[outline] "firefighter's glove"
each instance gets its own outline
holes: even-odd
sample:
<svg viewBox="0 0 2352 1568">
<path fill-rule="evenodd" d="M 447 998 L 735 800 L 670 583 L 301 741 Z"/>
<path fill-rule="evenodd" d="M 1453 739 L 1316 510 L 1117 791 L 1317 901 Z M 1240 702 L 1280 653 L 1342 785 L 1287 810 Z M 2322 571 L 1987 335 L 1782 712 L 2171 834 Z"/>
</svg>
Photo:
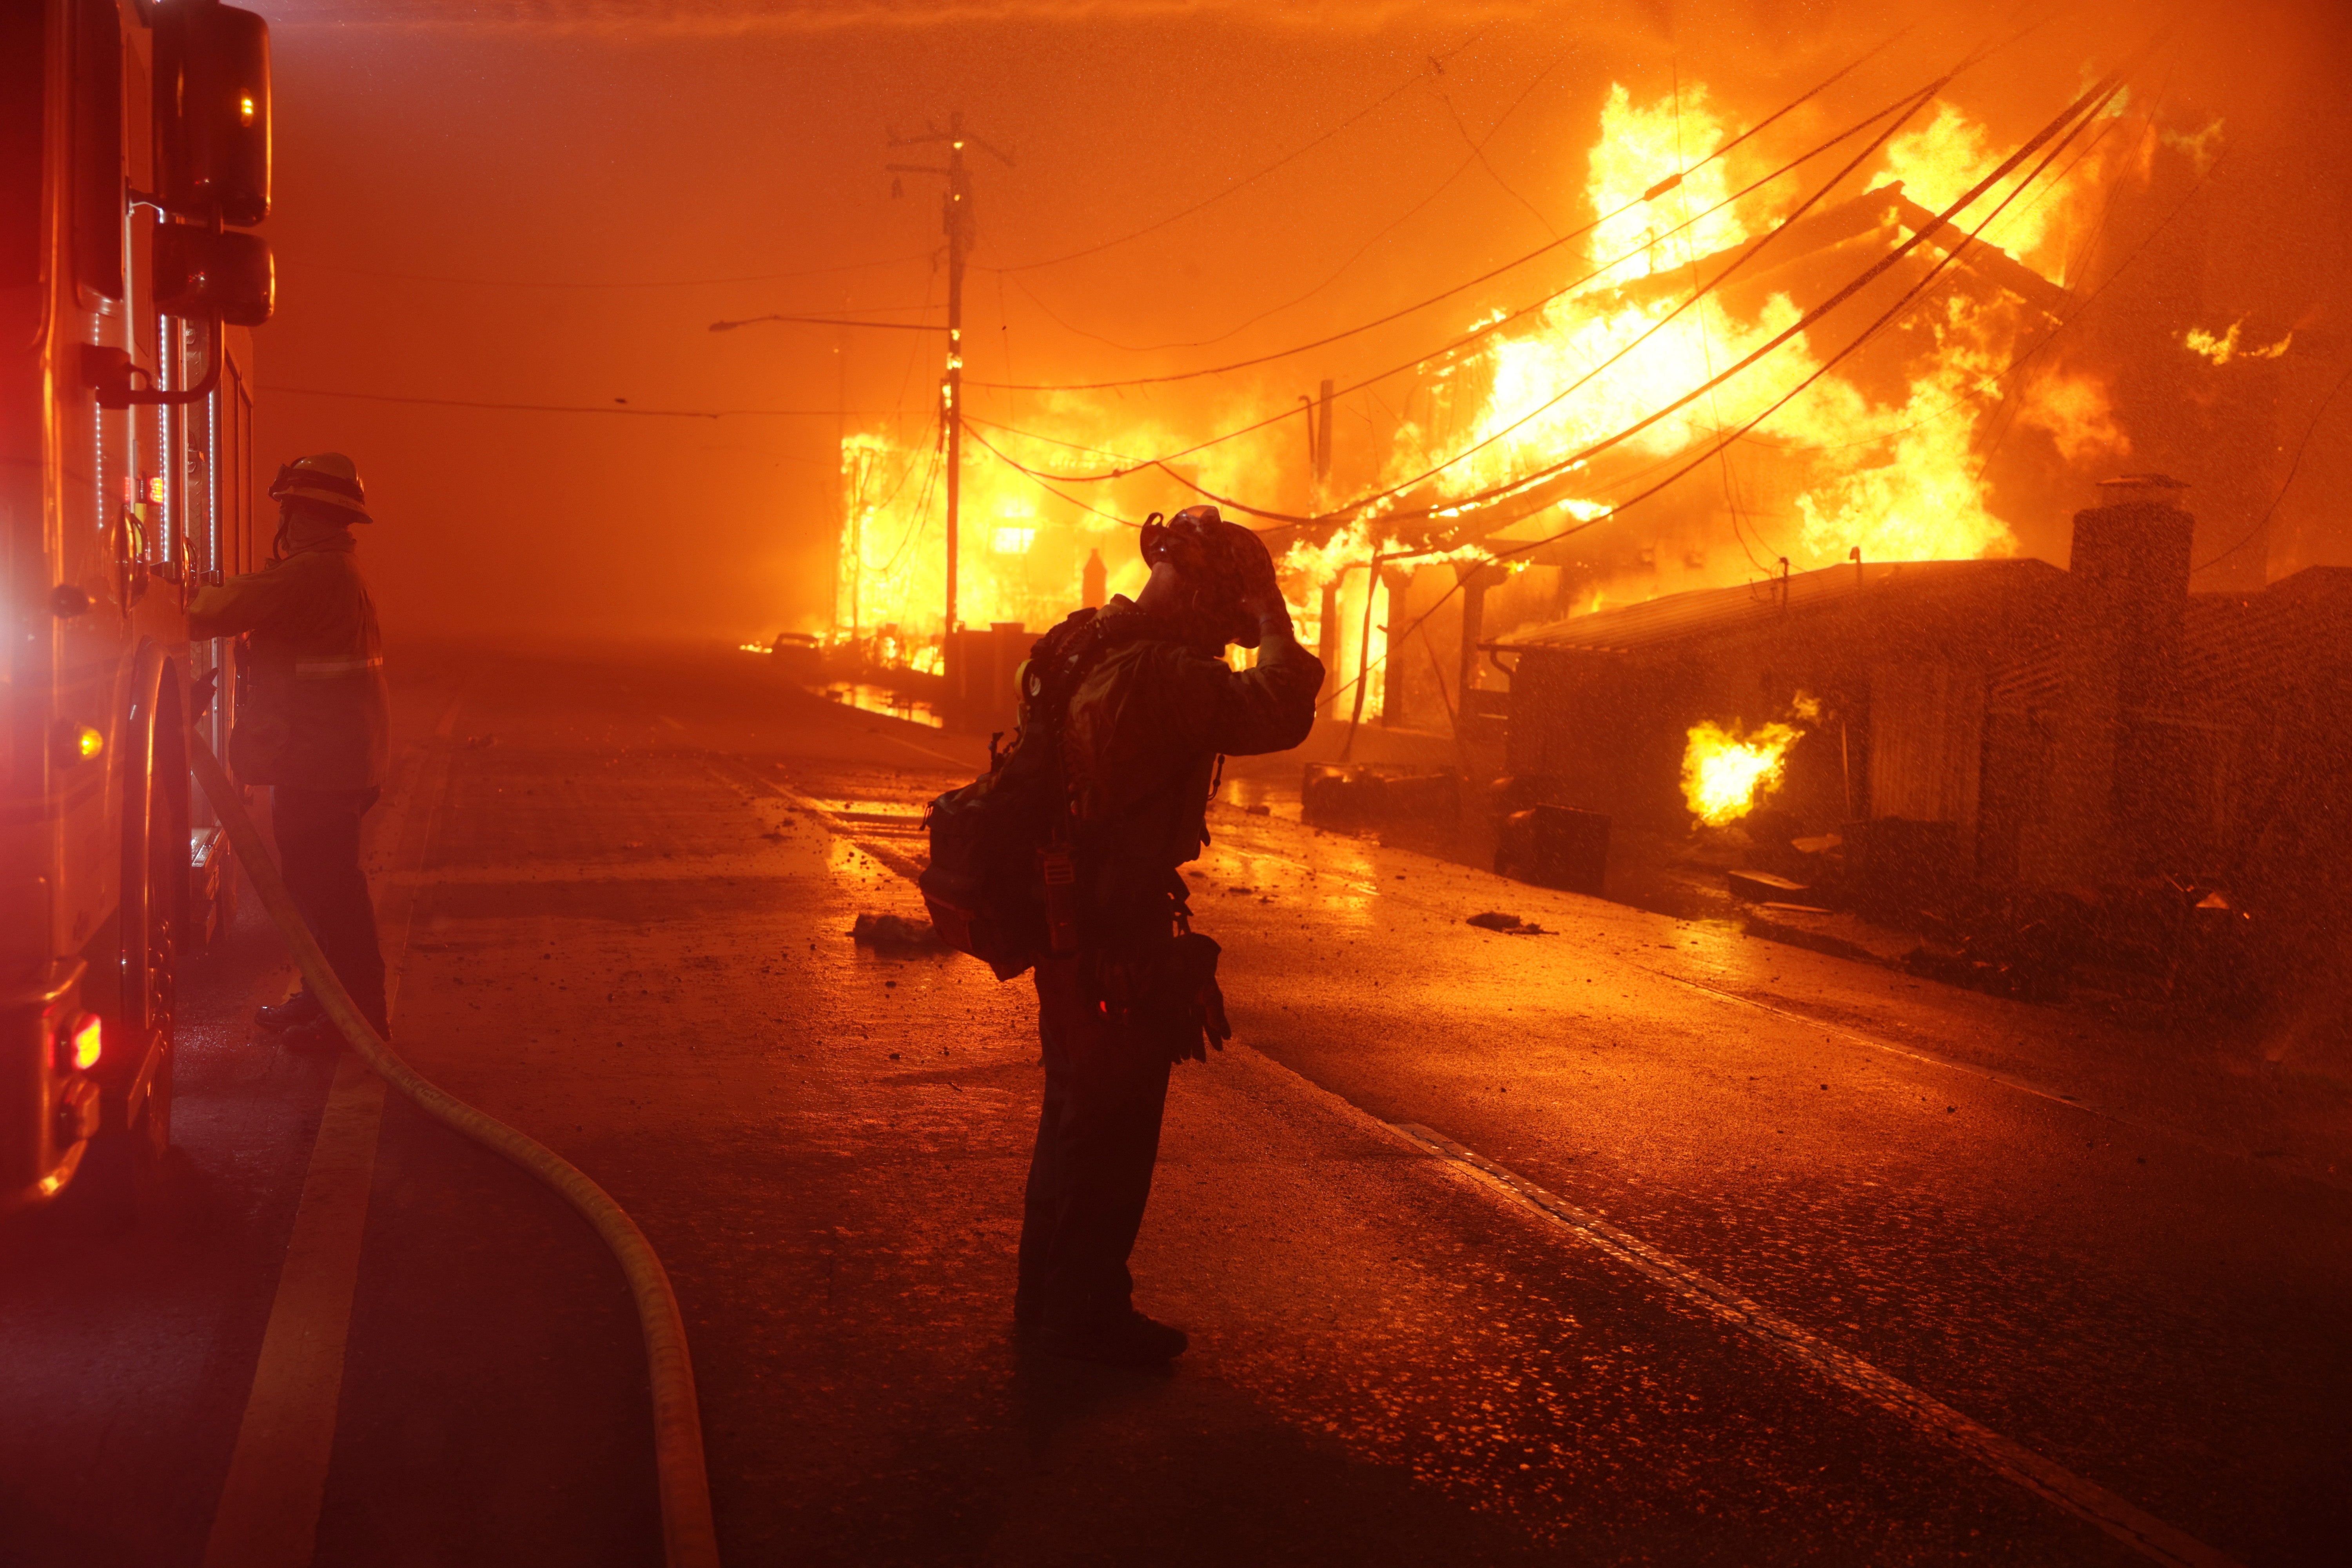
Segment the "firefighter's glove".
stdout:
<svg viewBox="0 0 2352 1568">
<path fill-rule="evenodd" d="M 1176 970 L 1184 991 L 1182 1015 L 1195 1023 L 1207 1047 L 1221 1050 L 1233 1033 L 1215 976 L 1221 949 L 1212 938 L 1189 931 L 1175 939 Z M 1195 1059 L 1205 1059 L 1205 1050 L 1194 1044 L 1185 1054 Z"/>
</svg>

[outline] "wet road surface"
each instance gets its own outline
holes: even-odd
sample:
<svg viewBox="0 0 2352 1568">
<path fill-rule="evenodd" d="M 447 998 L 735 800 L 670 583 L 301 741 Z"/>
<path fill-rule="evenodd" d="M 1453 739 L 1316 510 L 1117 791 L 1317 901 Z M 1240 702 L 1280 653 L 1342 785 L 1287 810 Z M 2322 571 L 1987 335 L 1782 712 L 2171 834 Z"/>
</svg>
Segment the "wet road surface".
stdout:
<svg viewBox="0 0 2352 1568">
<path fill-rule="evenodd" d="M 398 1046 L 428 1076 L 574 1160 L 630 1209 L 668 1264 L 693 1335 L 722 1542 L 730 1562 L 2336 1563 L 2352 1520 L 2347 1100 L 2341 1089 L 2093 1024 L 1220 807 L 1194 885 L 1199 924 L 1223 942 L 1236 1046 L 1175 1076 L 1158 1185 L 1136 1261 L 1139 1303 L 1194 1334 L 1172 1376 L 1144 1376 L 1024 1358 L 1010 1340 L 1013 1244 L 1039 1085 L 1032 996 L 963 959 L 875 954 L 846 936 L 859 911 L 920 912 L 903 870 L 920 801 L 976 771 L 979 743 L 821 702 L 737 658 L 467 656 L 401 660 L 399 768 L 371 849 L 396 972 Z M 0 1407 L 39 1413 L 0 1437 L 0 1553 L 12 1563 L 624 1563 L 658 1555 L 642 1362 L 618 1270 L 556 1198 L 393 1100 L 375 1117 L 339 1266 L 320 1184 L 368 1112 L 333 1062 L 285 1058 L 242 1022 L 289 973 L 251 909 L 192 982 L 175 1202 L 164 1223 L 109 1246 L 45 1230 L 9 1239 L 0 1279 Z M 328 1372 L 294 1375 L 267 1348 L 299 1330 L 343 1339 Z M 1461 923 L 1496 907 L 1556 934 L 1498 936 Z"/>
</svg>

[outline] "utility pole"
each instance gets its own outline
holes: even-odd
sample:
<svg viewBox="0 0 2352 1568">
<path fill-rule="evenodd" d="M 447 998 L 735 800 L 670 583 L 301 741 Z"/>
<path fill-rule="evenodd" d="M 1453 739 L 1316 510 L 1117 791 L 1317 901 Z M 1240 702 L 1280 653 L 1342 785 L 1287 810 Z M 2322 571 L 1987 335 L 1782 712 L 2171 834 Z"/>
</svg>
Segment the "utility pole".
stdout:
<svg viewBox="0 0 2352 1568">
<path fill-rule="evenodd" d="M 945 166 L 889 163 L 889 172 L 943 174 L 947 183 L 942 203 L 942 223 L 948 244 L 949 279 L 949 343 L 940 390 L 941 435 L 945 457 L 945 595 L 941 667 L 951 702 L 963 698 L 956 683 L 961 672 L 953 654 L 958 614 L 961 423 L 961 333 L 963 281 L 974 228 L 970 177 L 963 155 L 967 142 L 992 153 L 1010 167 L 1011 156 L 964 132 L 961 110 L 951 113 L 948 132 L 930 131 L 920 136 L 889 139 L 895 147 L 945 142 L 950 150 Z"/>
<path fill-rule="evenodd" d="M 846 410 L 847 328 L 838 331 L 835 350 L 837 367 L 836 431 L 832 477 L 836 519 L 836 552 L 854 547 L 857 552 L 850 563 L 851 595 L 850 615 L 852 655 L 855 658 L 858 616 L 857 586 L 862 566 L 862 541 L 853 543 L 851 537 L 853 508 L 844 467 L 846 457 Z M 841 621 L 839 601 L 842 574 L 837 568 L 835 576 L 835 611 L 832 624 L 837 629 Z M 848 302 L 845 298 L 843 304 L 844 318 L 847 317 Z"/>
<path fill-rule="evenodd" d="M 1299 401 L 1306 405 L 1309 470 L 1307 514 L 1319 516 L 1328 503 L 1331 461 L 1333 379 L 1326 377 L 1320 381 L 1319 398 L 1300 395 Z M 1318 654 L 1328 673 L 1327 692 L 1319 705 L 1326 713 L 1336 711 L 1336 689 L 1339 660 L 1339 595 L 1344 569 L 1339 569 L 1322 585 L 1318 608 Z"/>
</svg>

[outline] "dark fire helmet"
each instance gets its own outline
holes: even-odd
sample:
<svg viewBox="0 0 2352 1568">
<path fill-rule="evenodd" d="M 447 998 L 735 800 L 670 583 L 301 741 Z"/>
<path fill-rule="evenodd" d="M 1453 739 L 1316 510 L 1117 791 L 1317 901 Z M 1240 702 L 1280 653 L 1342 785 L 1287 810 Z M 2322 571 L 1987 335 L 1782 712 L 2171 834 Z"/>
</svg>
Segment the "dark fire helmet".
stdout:
<svg viewBox="0 0 2352 1568">
<path fill-rule="evenodd" d="M 1272 559 L 1263 541 L 1251 530 L 1223 519 L 1216 506 L 1204 504 L 1185 508 L 1165 522 L 1154 512 L 1142 525 L 1139 548 L 1147 566 L 1167 562 L 1202 590 L 1203 606 L 1213 618 L 1222 641 L 1257 647 L 1261 635 L 1255 619 L 1242 610 L 1242 601 L 1252 583 L 1272 575 Z"/>
</svg>

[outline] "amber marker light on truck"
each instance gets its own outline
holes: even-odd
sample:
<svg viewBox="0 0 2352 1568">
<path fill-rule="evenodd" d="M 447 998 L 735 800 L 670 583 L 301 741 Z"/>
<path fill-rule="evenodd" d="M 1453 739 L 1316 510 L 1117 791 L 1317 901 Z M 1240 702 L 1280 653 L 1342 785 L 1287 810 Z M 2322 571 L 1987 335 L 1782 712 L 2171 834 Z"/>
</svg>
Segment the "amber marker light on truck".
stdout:
<svg viewBox="0 0 2352 1568">
<path fill-rule="evenodd" d="M 250 126 L 254 123 L 257 110 L 255 100 L 251 94 L 240 95 L 238 102 L 240 125 Z"/>
<path fill-rule="evenodd" d="M 97 757 L 104 749 L 105 738 L 100 730 L 68 720 L 59 721 L 52 732 L 55 765 L 68 767 Z"/>
<path fill-rule="evenodd" d="M 58 1032 L 53 1050 L 53 1058 L 58 1070 L 87 1071 L 95 1067 L 101 1058 L 103 1047 L 101 1020 L 98 1015 L 83 1012 L 73 1016 L 71 1024 Z"/>
<path fill-rule="evenodd" d="M 79 1020 L 71 1039 L 71 1064 L 76 1070 L 87 1071 L 97 1066 L 102 1052 L 102 1021 L 97 1015 L 84 1013 Z"/>
</svg>

